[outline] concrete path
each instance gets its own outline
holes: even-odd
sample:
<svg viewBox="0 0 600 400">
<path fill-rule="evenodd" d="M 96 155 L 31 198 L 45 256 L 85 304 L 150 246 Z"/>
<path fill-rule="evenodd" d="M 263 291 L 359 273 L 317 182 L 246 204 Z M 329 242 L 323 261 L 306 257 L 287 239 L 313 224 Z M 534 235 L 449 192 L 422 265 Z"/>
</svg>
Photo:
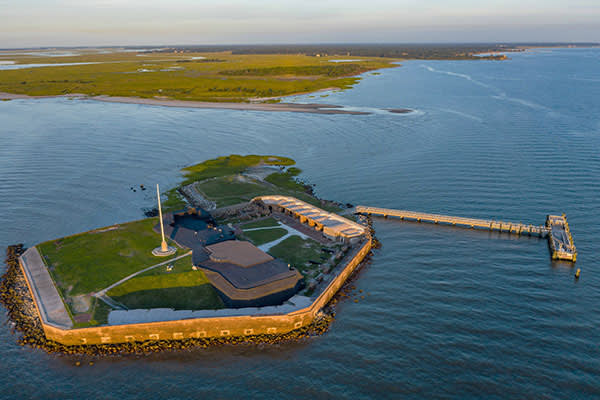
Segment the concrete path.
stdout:
<svg viewBox="0 0 600 400">
<path fill-rule="evenodd" d="M 61 328 L 71 328 L 73 324 L 69 314 L 55 285 L 36 247 L 32 247 L 25 252 L 20 258 L 24 270 L 31 287 L 43 320 L 48 323 Z"/>
<path fill-rule="evenodd" d="M 100 298 L 106 294 L 109 290 L 140 274 L 160 266 L 165 265 L 178 260 L 192 254 L 192 250 L 188 252 L 179 256 L 157 264 L 151 266 L 136 272 L 126 277 L 99 291 L 92 295 L 95 297 Z"/>
<path fill-rule="evenodd" d="M 289 232 L 280 238 L 268 243 L 266 243 L 257 247 L 264 252 L 268 252 L 270 249 L 283 241 L 292 236 L 298 236 L 305 240 L 310 237 L 301 232 L 282 223 L 279 227 L 285 229 Z M 271 229 L 269 228 L 257 228 L 260 229 Z"/>
<path fill-rule="evenodd" d="M 245 229 L 242 231 L 247 232 L 261 230 L 276 229 L 280 228 L 284 228 L 285 230 L 285 227 L 282 227 L 281 224 L 277 226 L 262 227 Z"/>
</svg>

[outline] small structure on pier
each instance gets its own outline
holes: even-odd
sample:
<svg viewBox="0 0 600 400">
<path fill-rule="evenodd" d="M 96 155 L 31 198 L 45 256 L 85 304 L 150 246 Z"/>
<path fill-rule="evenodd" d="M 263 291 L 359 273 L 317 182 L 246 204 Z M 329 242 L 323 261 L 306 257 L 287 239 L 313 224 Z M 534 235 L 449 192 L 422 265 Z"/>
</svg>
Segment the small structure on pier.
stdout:
<svg viewBox="0 0 600 400">
<path fill-rule="evenodd" d="M 560 216 L 552 215 L 548 215 L 546 221 L 546 225 L 551 232 L 551 233 L 548 237 L 549 244 L 552 252 L 552 259 L 559 260 L 563 260 L 575 262 L 576 261 L 577 253 L 566 217 L 564 214 Z"/>
</svg>

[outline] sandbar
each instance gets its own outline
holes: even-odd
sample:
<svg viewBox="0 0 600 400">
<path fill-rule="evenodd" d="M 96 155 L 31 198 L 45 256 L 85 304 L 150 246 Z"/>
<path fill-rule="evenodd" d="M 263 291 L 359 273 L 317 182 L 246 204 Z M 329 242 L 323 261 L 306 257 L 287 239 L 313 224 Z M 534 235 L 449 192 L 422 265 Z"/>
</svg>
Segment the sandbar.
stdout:
<svg viewBox="0 0 600 400">
<path fill-rule="evenodd" d="M 403 114 L 405 114 L 410 113 L 414 111 L 410 109 L 405 109 L 401 108 L 399 109 L 388 109 L 386 110 L 392 113 Z"/>
<path fill-rule="evenodd" d="M 166 99 L 128 97 L 106 96 L 90 96 L 83 94 L 70 94 L 46 96 L 33 96 L 0 92 L 0 100 L 36 99 L 51 98 L 73 98 L 83 100 L 88 100 L 118 103 L 136 104 L 158 106 L 191 108 L 241 110 L 258 111 L 293 112 L 324 114 L 341 114 L 362 115 L 371 114 L 367 112 L 344 110 L 342 106 L 323 104 L 310 103 L 306 104 L 294 103 L 240 103 L 218 102 L 190 101 Z"/>
</svg>

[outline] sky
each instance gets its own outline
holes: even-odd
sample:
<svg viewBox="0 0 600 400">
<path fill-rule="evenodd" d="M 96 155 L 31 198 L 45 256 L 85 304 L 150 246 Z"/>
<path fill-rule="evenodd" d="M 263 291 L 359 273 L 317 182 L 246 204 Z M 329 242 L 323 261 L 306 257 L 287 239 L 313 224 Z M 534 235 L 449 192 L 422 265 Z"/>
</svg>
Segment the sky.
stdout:
<svg viewBox="0 0 600 400">
<path fill-rule="evenodd" d="M 244 0 L 0 0 L 0 48 L 51 46 L 79 46 L 290 43 L 351 43 L 482 42 L 600 42 L 600 0 Z"/>
</svg>

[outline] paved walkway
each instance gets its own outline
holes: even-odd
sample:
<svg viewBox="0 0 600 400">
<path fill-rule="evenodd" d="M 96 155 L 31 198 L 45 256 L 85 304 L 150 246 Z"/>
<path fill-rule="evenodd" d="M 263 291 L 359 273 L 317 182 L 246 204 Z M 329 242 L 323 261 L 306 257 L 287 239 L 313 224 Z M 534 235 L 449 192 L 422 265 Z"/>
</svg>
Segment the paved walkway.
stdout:
<svg viewBox="0 0 600 400">
<path fill-rule="evenodd" d="M 31 247 L 21 257 L 21 261 L 27 278 L 34 293 L 33 294 L 41 314 L 44 321 L 55 326 L 63 328 L 71 328 L 73 324 L 69 314 L 66 309 L 61 297 L 36 247 Z"/>
</svg>

